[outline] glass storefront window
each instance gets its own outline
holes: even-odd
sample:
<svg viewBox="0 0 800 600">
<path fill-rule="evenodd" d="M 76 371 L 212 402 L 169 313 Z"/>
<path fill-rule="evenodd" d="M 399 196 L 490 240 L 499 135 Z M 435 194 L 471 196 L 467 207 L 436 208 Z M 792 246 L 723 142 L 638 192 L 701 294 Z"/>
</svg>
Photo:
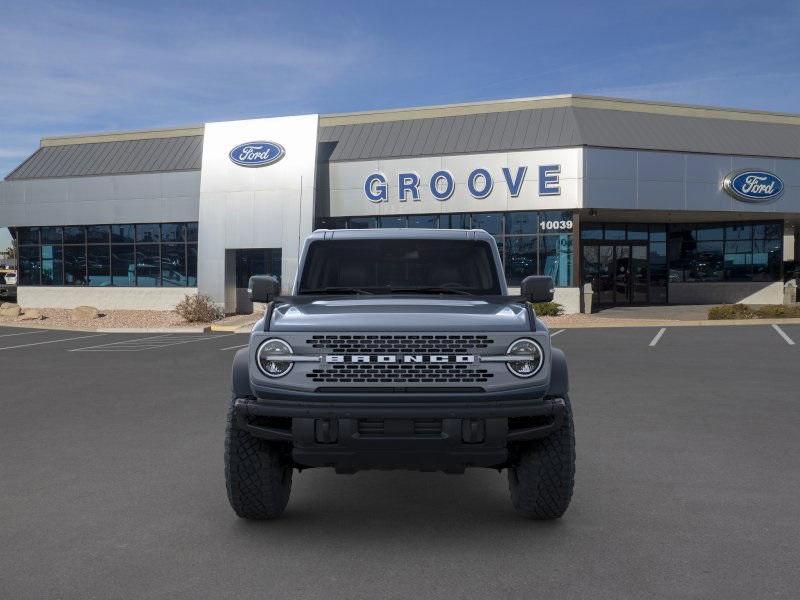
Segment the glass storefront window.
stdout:
<svg viewBox="0 0 800 600">
<path fill-rule="evenodd" d="M 649 240 L 652 242 L 666 242 L 666 226 L 657 224 L 649 224 Z"/>
<path fill-rule="evenodd" d="M 166 242 L 181 242 L 185 241 L 185 224 L 181 223 L 172 223 L 168 224 L 162 224 L 161 241 Z"/>
<path fill-rule="evenodd" d="M 723 224 L 689 224 L 671 225 L 669 232 L 670 281 L 777 281 L 781 280 L 782 256 L 782 238 L 783 224 L 779 222 L 739 222 Z"/>
<path fill-rule="evenodd" d="M 723 228 L 715 225 L 705 225 L 697 228 L 693 234 L 694 238 L 699 241 L 719 241 L 723 240 Z"/>
<path fill-rule="evenodd" d="M 736 223 L 730 225 L 725 228 L 725 240 L 748 240 L 753 238 L 753 228 L 751 224 Z"/>
<path fill-rule="evenodd" d="M 493 235 L 503 235 L 503 213 L 472 213 L 472 229 L 482 229 Z"/>
<path fill-rule="evenodd" d="M 19 245 L 40 244 L 40 232 L 38 227 L 17 228 L 17 237 Z"/>
<path fill-rule="evenodd" d="M 626 228 L 625 224 L 605 224 L 604 232 L 604 239 L 609 240 L 626 240 Z"/>
<path fill-rule="evenodd" d="M 187 285 L 191 287 L 197 286 L 197 244 L 187 244 Z M 278 267 L 280 267 L 280 263 L 279 261 Z M 280 269 L 276 272 L 280 273 Z"/>
<path fill-rule="evenodd" d="M 90 286 L 103 287 L 111 285 L 110 261 L 110 247 L 107 245 L 89 245 L 87 250 L 88 283 Z"/>
<path fill-rule="evenodd" d="M 40 270 L 41 266 L 40 255 L 40 246 L 37 245 L 33 246 L 19 246 L 19 285 L 40 285 Z M 35 234 L 38 241 L 38 227 Z"/>
<path fill-rule="evenodd" d="M 123 245 L 113 245 L 111 249 L 111 264 L 112 286 L 129 287 L 136 285 L 136 267 L 134 247 L 131 243 Z"/>
<path fill-rule="evenodd" d="M 582 223 L 581 228 L 581 239 L 593 240 L 599 240 L 603 238 L 603 225 L 598 223 Z"/>
<path fill-rule="evenodd" d="M 506 238 L 506 263 L 505 268 L 508 286 L 519 286 L 522 280 L 527 276 L 537 274 L 537 236 L 511 236 Z"/>
<path fill-rule="evenodd" d="M 138 286 L 154 287 L 160 285 L 161 278 L 160 267 L 160 246 L 157 244 L 136 244 L 136 273 Z"/>
<path fill-rule="evenodd" d="M 347 229 L 347 217 L 324 217 L 319 219 L 317 224 L 317 228 L 324 229 Z"/>
<path fill-rule="evenodd" d="M 109 241 L 109 225 L 93 225 L 86 227 L 86 232 L 87 242 L 91 244 L 94 243 L 102 243 L 107 244 Z"/>
<path fill-rule="evenodd" d="M 134 243 L 134 225 L 111 225 L 111 243 Z"/>
<path fill-rule="evenodd" d="M 540 236 L 539 261 L 539 274 L 551 276 L 558 287 L 566 287 L 571 285 L 572 277 L 572 236 L 567 234 L 549 235 Z"/>
<path fill-rule="evenodd" d="M 63 233 L 61 227 L 42 227 L 40 231 L 41 231 L 41 244 L 54 244 L 61 245 L 63 241 Z"/>
<path fill-rule="evenodd" d="M 781 239 L 783 234 L 783 227 L 781 223 L 757 223 L 753 225 L 753 239 Z"/>
<path fill-rule="evenodd" d="M 186 246 L 183 244 L 167 244 L 162 246 L 161 265 L 161 280 L 163 286 L 182 287 L 186 287 Z"/>
<path fill-rule="evenodd" d="M 158 243 L 160 240 L 160 224 L 136 224 L 136 242 L 149 243 Z"/>
<path fill-rule="evenodd" d="M 63 252 L 64 260 L 64 284 L 70 286 L 82 286 L 87 284 L 86 265 L 86 248 L 84 244 L 79 246 L 64 246 Z"/>
<path fill-rule="evenodd" d="M 627 228 L 627 240 L 640 240 L 644 241 L 649 239 L 649 235 L 648 226 L 645 224 L 629 224 Z"/>
<path fill-rule="evenodd" d="M 20 252 L 20 285 L 79 286 L 162 286 L 162 256 L 164 261 L 164 285 L 181 286 L 197 286 L 197 223 L 179 223 L 163 224 L 164 236 L 175 241 L 170 243 L 158 242 L 162 235 L 162 224 L 101 225 L 20 228 L 16 231 Z M 153 242 L 135 242 L 136 239 L 157 240 Z"/>
<path fill-rule="evenodd" d="M 85 228 L 81 226 L 68 226 L 63 228 L 64 244 L 85 244 L 86 240 L 85 232 Z"/>
<path fill-rule="evenodd" d="M 63 285 L 63 257 L 62 246 L 60 245 L 41 245 L 41 285 L 45 285 L 58 286 Z"/>
<path fill-rule="evenodd" d="M 348 227 L 352 229 L 360 229 L 373 228 L 377 227 L 377 217 L 349 217 Z"/>
<path fill-rule="evenodd" d="M 408 217 L 408 228 L 438 228 L 438 223 L 439 219 L 438 215 L 417 215 Z"/>
<path fill-rule="evenodd" d="M 440 215 L 439 227 L 443 229 L 468 229 L 471 227 L 470 214 L 449 214 L 449 215 Z"/>
<path fill-rule="evenodd" d="M 527 211 L 525 212 L 515 212 L 507 213 L 506 224 L 506 235 L 530 234 L 534 234 L 538 233 L 538 212 Z"/>
<path fill-rule="evenodd" d="M 379 218 L 379 226 L 382 228 L 406 228 L 407 224 L 407 220 L 406 216 L 383 216 Z"/>
<path fill-rule="evenodd" d="M 186 228 L 186 242 L 198 242 L 198 222 L 189 222 L 185 224 Z"/>
</svg>

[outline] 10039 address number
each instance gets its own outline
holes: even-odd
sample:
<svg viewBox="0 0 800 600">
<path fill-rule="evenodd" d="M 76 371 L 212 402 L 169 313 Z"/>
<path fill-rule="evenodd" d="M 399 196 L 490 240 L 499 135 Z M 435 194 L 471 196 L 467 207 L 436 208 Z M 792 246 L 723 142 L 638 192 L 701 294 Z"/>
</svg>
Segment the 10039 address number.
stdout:
<svg viewBox="0 0 800 600">
<path fill-rule="evenodd" d="M 544 220 L 539 222 L 539 226 L 541 231 L 573 231 L 573 220 Z"/>
</svg>

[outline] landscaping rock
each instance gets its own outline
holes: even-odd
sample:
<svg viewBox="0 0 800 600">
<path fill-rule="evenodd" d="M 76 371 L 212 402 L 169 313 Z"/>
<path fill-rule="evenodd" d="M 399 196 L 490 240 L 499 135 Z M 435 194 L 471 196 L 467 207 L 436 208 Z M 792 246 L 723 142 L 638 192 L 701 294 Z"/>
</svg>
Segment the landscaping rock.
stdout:
<svg viewBox="0 0 800 600">
<path fill-rule="evenodd" d="M 42 320 L 44 317 L 40 311 L 35 309 L 27 309 L 24 313 L 17 317 L 16 321 L 27 321 Z"/>
<path fill-rule="evenodd" d="M 88 320 L 95 319 L 99 318 L 100 314 L 98 309 L 94 307 L 88 306 L 78 306 L 72 310 L 72 318 L 76 320 Z"/>
<path fill-rule="evenodd" d="M 0 309 L 11 308 L 19 306 L 17 305 L 19 304 L 8 302 L 4 302 L 0 303 Z"/>
<path fill-rule="evenodd" d="M 0 308 L 0 317 L 18 317 L 22 311 L 18 305 L 14 305 L 9 307 Z"/>
</svg>

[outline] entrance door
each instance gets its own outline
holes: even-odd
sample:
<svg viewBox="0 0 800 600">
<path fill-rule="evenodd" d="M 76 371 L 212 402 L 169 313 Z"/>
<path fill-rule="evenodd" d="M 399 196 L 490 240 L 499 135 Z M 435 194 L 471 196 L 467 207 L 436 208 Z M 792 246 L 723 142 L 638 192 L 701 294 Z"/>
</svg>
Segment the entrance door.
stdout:
<svg viewBox="0 0 800 600">
<path fill-rule="evenodd" d="M 595 302 L 599 305 L 615 305 L 647 302 L 649 289 L 648 278 L 648 252 L 646 244 L 614 243 L 585 244 L 583 250 L 583 274 L 584 282 L 591 282 L 595 295 Z"/>
<path fill-rule="evenodd" d="M 280 282 L 281 275 L 281 249 L 236 249 L 235 253 L 236 285 L 236 312 L 240 314 L 249 314 L 253 312 L 253 305 L 249 300 L 247 294 L 247 288 L 250 277 L 254 275 L 272 275 L 277 277 Z"/>
</svg>

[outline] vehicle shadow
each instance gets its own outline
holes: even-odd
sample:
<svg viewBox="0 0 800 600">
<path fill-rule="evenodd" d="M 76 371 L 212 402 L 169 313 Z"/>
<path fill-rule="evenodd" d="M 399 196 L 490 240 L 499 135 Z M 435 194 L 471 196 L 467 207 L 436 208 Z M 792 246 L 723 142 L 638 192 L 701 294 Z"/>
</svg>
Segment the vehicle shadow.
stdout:
<svg viewBox="0 0 800 600">
<path fill-rule="evenodd" d="M 240 521 L 237 526 L 239 534 L 249 536 L 269 533 L 270 544 L 286 534 L 288 540 L 298 540 L 306 532 L 317 540 L 357 541 L 375 537 L 413 544 L 423 536 L 429 545 L 435 538 L 441 544 L 481 539 L 484 532 L 492 537 L 524 532 L 527 537 L 534 530 L 545 534 L 559 530 L 563 521 L 538 522 L 526 519 L 514 511 L 509 498 L 506 474 L 484 469 L 468 470 L 465 475 L 395 471 L 370 471 L 349 475 L 338 475 L 327 469 L 306 471 L 295 475 L 292 497 L 284 515 L 278 520 L 257 522 Z"/>
</svg>

